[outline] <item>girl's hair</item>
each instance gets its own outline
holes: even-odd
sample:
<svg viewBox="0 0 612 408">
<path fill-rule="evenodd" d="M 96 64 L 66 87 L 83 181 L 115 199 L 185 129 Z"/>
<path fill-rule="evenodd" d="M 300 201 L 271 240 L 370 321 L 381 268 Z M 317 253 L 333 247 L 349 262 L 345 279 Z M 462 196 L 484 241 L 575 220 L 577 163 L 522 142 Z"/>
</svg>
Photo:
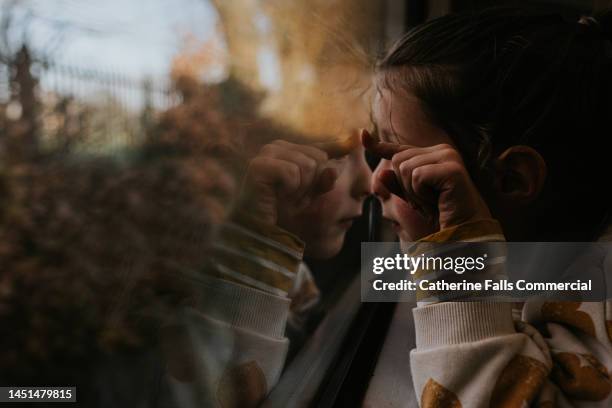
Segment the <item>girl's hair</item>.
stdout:
<svg viewBox="0 0 612 408">
<path fill-rule="evenodd" d="M 492 172 L 492 158 L 509 146 L 520 144 L 532 146 L 542 154 L 549 169 L 545 192 L 546 202 L 558 205 L 558 214 L 551 207 L 547 213 L 555 225 L 572 223 L 570 216 L 580 218 L 572 227 L 574 237 L 590 238 L 603 223 L 610 208 L 608 174 L 611 155 L 604 147 L 604 141 L 612 135 L 612 15 L 608 13 L 597 17 L 583 17 L 559 11 L 509 8 L 496 8 L 477 12 L 449 15 L 426 23 L 413 29 L 397 42 L 377 65 L 377 87 L 396 92 L 400 90 L 409 92 L 420 99 L 423 109 L 433 123 L 445 130 L 457 145 L 473 177 L 483 183 Z M 564 218 L 553 220 L 552 215 Z"/>
</svg>

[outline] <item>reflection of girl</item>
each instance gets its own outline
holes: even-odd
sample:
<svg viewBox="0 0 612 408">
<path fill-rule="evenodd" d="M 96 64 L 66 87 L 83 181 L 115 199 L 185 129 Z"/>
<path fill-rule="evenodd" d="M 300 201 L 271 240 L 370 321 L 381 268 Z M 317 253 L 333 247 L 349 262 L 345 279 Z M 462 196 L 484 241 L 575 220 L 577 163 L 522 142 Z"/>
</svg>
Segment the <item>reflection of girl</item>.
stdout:
<svg viewBox="0 0 612 408">
<path fill-rule="evenodd" d="M 359 143 L 356 133 L 344 143 L 298 144 L 280 140 L 265 145 L 249 163 L 239 207 L 231 219 L 220 229 L 218 238 L 214 245 L 214 258 L 205 275 L 198 277 L 202 298 L 193 310 L 186 309 L 182 327 L 171 326 L 163 333 L 168 370 L 167 381 L 178 400 L 194 397 L 197 402 L 213 406 L 212 399 L 224 407 L 255 407 L 275 385 L 285 364 L 289 346 L 288 327 L 301 335 L 301 324 L 318 300 L 319 291 L 302 259 L 304 254 L 314 259 L 329 259 L 341 250 L 347 232 L 354 220 L 360 216 L 365 198 L 369 195 L 371 172 L 365 160 L 363 147 Z"/>
<path fill-rule="evenodd" d="M 512 240 L 517 241 L 586 241 L 601 237 L 609 210 L 608 155 L 602 140 L 611 133 L 612 85 L 612 50 L 610 18 L 566 18 L 556 13 L 501 9 L 439 18 L 412 30 L 392 48 L 380 63 L 376 77 L 377 95 L 373 111 L 380 142 L 365 132 L 364 145 L 384 159 L 374 173 L 373 190 L 382 202 L 384 216 L 393 222 L 401 242 L 420 240 L 435 242 Z M 422 407 L 527 406 L 612 406 L 612 385 L 608 371 L 612 368 L 612 302 L 551 302 L 522 305 L 522 320 L 513 324 L 511 303 L 448 302 L 449 293 L 420 293 L 415 316 L 417 347 L 411 355 L 414 384 Z M 527 323 L 538 324 L 539 332 Z"/>
</svg>

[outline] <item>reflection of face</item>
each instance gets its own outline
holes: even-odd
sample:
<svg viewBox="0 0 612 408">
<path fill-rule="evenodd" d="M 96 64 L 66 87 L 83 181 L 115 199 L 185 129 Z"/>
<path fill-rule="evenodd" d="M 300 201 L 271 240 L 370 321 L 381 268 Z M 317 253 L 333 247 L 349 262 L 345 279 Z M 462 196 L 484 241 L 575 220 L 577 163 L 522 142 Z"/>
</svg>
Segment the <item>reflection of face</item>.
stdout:
<svg viewBox="0 0 612 408">
<path fill-rule="evenodd" d="M 377 94 L 373 108 L 373 118 L 382 141 L 424 147 L 445 143 L 453 144 L 445 132 L 431 123 L 422 110 L 417 98 L 408 94 L 396 94 L 383 90 Z M 403 199 L 395 195 L 390 194 L 378 178 L 383 170 L 393 170 L 390 161 L 382 159 L 373 174 L 372 183 L 372 191 L 382 203 L 383 211 L 383 217 L 391 221 L 401 242 L 413 242 L 436 231 L 434 225 L 428 222 Z"/>
<path fill-rule="evenodd" d="M 363 147 L 359 146 L 346 156 L 340 159 L 330 161 L 329 167 L 335 167 L 339 175 L 332 190 L 318 197 L 297 217 L 292 220 L 289 229 L 293 231 L 306 242 L 306 256 L 319 259 L 330 258 L 339 252 L 343 244 L 345 235 L 355 219 L 361 215 L 364 200 L 369 195 L 371 172 L 365 160 Z"/>
</svg>

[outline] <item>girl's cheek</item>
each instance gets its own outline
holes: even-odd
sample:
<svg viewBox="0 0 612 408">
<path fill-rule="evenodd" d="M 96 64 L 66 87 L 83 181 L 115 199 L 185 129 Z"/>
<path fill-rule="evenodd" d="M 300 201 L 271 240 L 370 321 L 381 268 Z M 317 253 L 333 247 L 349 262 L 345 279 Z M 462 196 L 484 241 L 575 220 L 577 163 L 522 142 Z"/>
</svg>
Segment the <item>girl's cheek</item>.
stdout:
<svg viewBox="0 0 612 408">
<path fill-rule="evenodd" d="M 400 239 L 404 240 L 415 241 L 436 232 L 435 225 L 429 222 L 418 212 L 411 207 L 408 203 L 397 196 L 393 195 L 391 199 L 396 214 L 403 233 Z"/>
<path fill-rule="evenodd" d="M 316 235 L 338 221 L 338 210 L 342 202 L 342 195 L 340 190 L 336 188 L 335 189 L 316 198 L 298 217 L 303 229 L 308 232 L 309 235 Z"/>
</svg>

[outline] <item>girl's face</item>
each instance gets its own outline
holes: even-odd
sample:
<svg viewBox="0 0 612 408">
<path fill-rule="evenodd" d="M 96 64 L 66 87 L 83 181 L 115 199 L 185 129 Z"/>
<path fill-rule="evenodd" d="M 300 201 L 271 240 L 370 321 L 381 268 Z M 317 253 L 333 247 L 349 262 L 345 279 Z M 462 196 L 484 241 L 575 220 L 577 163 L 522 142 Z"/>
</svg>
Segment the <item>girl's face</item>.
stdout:
<svg viewBox="0 0 612 408">
<path fill-rule="evenodd" d="M 355 219 L 361 216 L 364 200 L 370 193 L 370 182 L 372 174 L 366 161 L 363 147 L 359 145 L 347 155 L 339 159 L 331 160 L 328 166 L 337 169 L 338 177 L 332 190 L 319 196 L 297 217 L 291 220 L 288 228 L 302 238 L 306 244 L 306 256 L 318 259 L 326 259 L 334 256 L 341 250 L 346 233 Z"/>
<path fill-rule="evenodd" d="M 423 111 L 417 98 L 410 94 L 406 93 L 395 94 L 386 90 L 381 90 L 376 96 L 373 107 L 373 118 L 379 137 L 382 141 L 420 147 L 425 147 L 445 143 L 453 145 L 452 141 L 444 131 L 431 123 Z M 383 159 L 375 170 L 372 179 L 372 191 L 382 203 L 383 217 L 391 222 L 401 242 L 412 242 L 436 232 L 436 226 L 426 220 L 403 199 L 395 195 L 389 193 L 378 177 L 383 170 L 393 170 L 390 161 Z"/>
</svg>

